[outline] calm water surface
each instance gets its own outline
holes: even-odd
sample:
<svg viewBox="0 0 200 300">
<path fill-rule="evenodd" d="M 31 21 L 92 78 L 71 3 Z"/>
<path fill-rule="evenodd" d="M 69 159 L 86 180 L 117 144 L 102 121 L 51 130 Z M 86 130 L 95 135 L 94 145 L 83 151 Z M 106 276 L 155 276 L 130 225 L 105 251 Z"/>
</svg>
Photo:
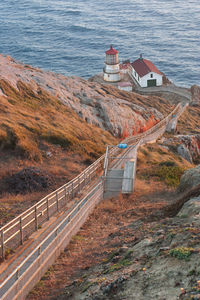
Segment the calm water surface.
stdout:
<svg viewBox="0 0 200 300">
<path fill-rule="evenodd" d="M 125 0 L 78 0 L 74 1 L 62 0 L 7 0 L 1 1 L 0 10 L 0 53 L 8 54 L 16 59 L 38 67 L 67 75 L 75 75 L 87 78 L 102 71 L 104 59 L 104 53 L 111 43 L 119 50 L 119 55 L 121 60 L 129 58 L 134 61 L 142 52 L 144 57 L 149 59 L 175 83 L 184 86 L 188 86 L 200 83 L 200 4 L 199 0 Z"/>
</svg>

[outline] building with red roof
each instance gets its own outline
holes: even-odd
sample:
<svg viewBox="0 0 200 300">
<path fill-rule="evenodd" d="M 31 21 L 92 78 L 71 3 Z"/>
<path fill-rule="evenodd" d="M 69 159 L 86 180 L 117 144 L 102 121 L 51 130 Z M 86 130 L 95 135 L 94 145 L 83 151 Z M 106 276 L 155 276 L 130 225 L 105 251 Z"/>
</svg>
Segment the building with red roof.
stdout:
<svg viewBox="0 0 200 300">
<path fill-rule="evenodd" d="M 161 86 L 163 83 L 163 75 L 152 62 L 148 60 L 143 58 L 141 54 L 140 57 L 140 58 L 131 63 L 132 74 L 131 74 L 140 86 L 143 87 Z"/>
</svg>

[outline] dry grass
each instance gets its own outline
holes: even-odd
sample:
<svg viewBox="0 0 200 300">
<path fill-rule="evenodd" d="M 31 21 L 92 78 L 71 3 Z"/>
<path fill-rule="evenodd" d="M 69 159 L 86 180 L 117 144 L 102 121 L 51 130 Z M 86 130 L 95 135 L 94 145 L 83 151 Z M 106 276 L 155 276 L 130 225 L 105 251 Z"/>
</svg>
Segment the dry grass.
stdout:
<svg viewBox="0 0 200 300">
<path fill-rule="evenodd" d="M 142 238 L 143 234 L 140 230 L 133 232 L 131 226 L 132 222 L 143 219 L 163 208 L 169 203 L 164 197 L 159 194 L 166 187 L 163 183 L 155 184 L 152 180 L 150 184 L 140 180 L 136 180 L 136 189 L 134 193 L 128 197 L 122 195 L 102 201 L 95 209 L 81 229 L 78 234 L 70 243 L 64 252 L 56 262 L 53 267 L 53 272 L 50 273 L 47 279 L 43 281 L 43 285 L 38 287 L 26 298 L 30 300 L 41 299 L 56 299 L 56 297 L 64 287 L 72 282 L 76 277 L 81 278 L 84 274 L 84 270 L 91 266 L 93 266 L 106 260 L 109 255 L 118 248 L 124 246 L 128 243 L 134 243 L 134 241 Z M 152 193 L 152 185 L 155 187 Z"/>
<path fill-rule="evenodd" d="M 195 134 L 200 133 L 200 121 L 199 123 L 200 115 L 200 104 L 199 106 L 192 107 L 194 106 L 189 106 L 184 113 L 180 118 L 179 123 L 178 121 L 177 131 L 181 133 L 182 134 Z"/>
<path fill-rule="evenodd" d="M 194 166 L 178 155 L 156 144 L 152 144 L 150 145 L 146 145 L 140 148 L 138 154 L 138 159 L 137 176 L 142 179 L 148 181 L 152 179 L 156 181 L 162 181 L 170 187 L 177 187 L 180 181 L 180 178 L 186 169 L 193 167 Z"/>
<path fill-rule="evenodd" d="M 46 194 L 72 179 L 77 175 L 97 158 L 104 153 L 107 144 L 114 144 L 118 142 L 111 134 L 96 127 L 88 124 L 80 118 L 69 108 L 64 105 L 57 99 L 38 87 L 37 94 L 27 85 L 19 81 L 18 84 L 18 90 L 14 88 L 6 81 L 0 79 L 0 88 L 7 97 L 0 96 L 0 192 L 3 190 L 1 180 L 6 177 L 16 173 L 26 167 L 36 167 L 49 173 L 55 180 L 55 184 L 45 191 Z M 37 193 L 22 195 L 13 195 L 8 192 L 0 195 L 0 199 L 2 207 L 0 214 L 0 222 L 3 223 L 24 210 L 34 202 L 40 200 L 43 194 Z"/>
<path fill-rule="evenodd" d="M 0 80 L 0 87 L 7 96 L 7 98 L 3 97 L 0 98 L 1 117 L 0 122 L 0 145 L 1 149 L 13 149 L 17 151 L 22 155 L 31 159 L 41 161 L 44 155 L 41 145 L 45 142 L 62 146 L 65 149 L 93 157 L 97 157 L 104 152 L 106 143 L 116 143 L 116 140 L 108 133 L 94 126 L 88 124 L 77 116 L 72 110 L 65 106 L 59 101 L 43 90 L 39 89 L 37 94 L 33 92 L 29 86 L 18 81 L 18 91 L 13 88 L 6 81 Z"/>
<path fill-rule="evenodd" d="M 147 180 L 136 177 L 135 188 L 134 193 L 128 196 L 120 196 L 102 201 L 95 209 L 77 235 L 70 243 L 64 252 L 56 262 L 53 267 L 53 271 L 49 274 L 48 279 L 43 281 L 43 286 L 36 289 L 28 297 L 29 300 L 44 299 L 56 299 L 57 295 L 63 292 L 63 288 L 71 283 L 78 278 L 81 282 L 87 268 L 103 262 L 108 258 L 109 254 L 118 249 L 127 245 L 133 244 L 143 238 L 145 226 L 152 226 L 149 221 L 162 219 L 164 215 L 170 214 L 174 209 L 178 196 L 174 188 L 168 188 L 164 181 L 157 181 L 156 178 L 151 177 Z M 171 161 L 180 166 L 184 163 L 186 167 L 191 167 L 191 165 L 174 154 L 156 145 L 152 144 L 140 148 L 138 156 L 138 171 L 139 175 L 143 170 L 148 170 L 165 161 Z M 133 224 L 139 224 L 137 229 L 133 229 Z"/>
</svg>

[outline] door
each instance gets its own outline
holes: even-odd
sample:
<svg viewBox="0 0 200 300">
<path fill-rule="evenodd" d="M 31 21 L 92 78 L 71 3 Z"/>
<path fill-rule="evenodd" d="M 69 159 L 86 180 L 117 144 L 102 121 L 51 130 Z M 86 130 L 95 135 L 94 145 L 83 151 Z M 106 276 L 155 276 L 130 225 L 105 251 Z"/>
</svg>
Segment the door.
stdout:
<svg viewBox="0 0 200 300">
<path fill-rule="evenodd" d="M 147 80 L 147 86 L 149 87 L 156 86 L 156 82 L 157 84 L 156 79 L 150 79 L 152 80 Z"/>
</svg>

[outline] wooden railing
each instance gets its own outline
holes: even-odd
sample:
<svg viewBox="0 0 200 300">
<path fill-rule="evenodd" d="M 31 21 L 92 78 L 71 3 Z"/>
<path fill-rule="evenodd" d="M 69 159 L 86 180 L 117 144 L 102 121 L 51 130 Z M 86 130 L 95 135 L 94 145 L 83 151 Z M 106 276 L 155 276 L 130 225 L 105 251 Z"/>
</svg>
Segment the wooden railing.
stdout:
<svg viewBox="0 0 200 300">
<path fill-rule="evenodd" d="M 28 255 L 9 275 L 0 285 L 0 299 L 4 300 L 17 299 L 24 299 L 28 292 L 40 278 L 41 276 L 54 261 L 59 254 L 66 246 L 69 242 L 71 238 L 78 230 L 94 207 L 103 197 L 103 180 L 100 176 L 99 182 L 88 192 L 88 194 L 76 203 L 69 213 L 64 214 L 62 219 L 49 235 L 45 237 L 43 241 L 32 250 Z M 29 209 L 1 228 L 1 244 L 2 256 L 5 256 L 5 248 L 9 245 L 16 245 L 23 243 L 24 239 L 34 231 L 52 215 L 56 212 L 66 207 L 68 200 L 76 195 L 94 178 L 98 176 L 98 171 L 103 170 L 103 161 L 105 154 L 96 161 L 73 180 L 58 189 L 41 200 Z M 181 105 L 177 105 L 175 109 L 163 120 L 152 128 L 138 136 L 129 138 L 123 141 L 123 143 L 134 143 L 139 140 L 136 147 L 157 137 L 164 132 L 165 128 L 174 113 L 179 111 Z M 118 155 L 119 148 L 115 147 L 111 150 L 113 156 Z"/>
<path fill-rule="evenodd" d="M 33 232 L 38 230 L 44 222 L 46 222 L 53 215 L 60 210 L 66 209 L 69 202 L 82 192 L 83 188 L 88 185 L 91 181 L 98 176 L 99 172 L 103 170 L 103 162 L 106 154 L 104 154 L 75 178 L 62 186 L 50 194 L 46 196 L 34 205 L 2 227 L 0 229 L 0 245 L 1 257 L 4 258 L 7 252 L 16 248 L 21 244 L 23 244 L 24 240 L 28 238 Z M 172 115 L 176 113 L 180 108 L 180 104 L 178 104 L 174 110 L 164 119 L 154 126 L 145 132 L 135 136 L 126 139 L 122 142 L 125 143 L 132 144 L 162 127 L 168 122 Z M 117 155 L 120 150 L 116 147 L 112 147 L 110 154 Z"/>
</svg>

